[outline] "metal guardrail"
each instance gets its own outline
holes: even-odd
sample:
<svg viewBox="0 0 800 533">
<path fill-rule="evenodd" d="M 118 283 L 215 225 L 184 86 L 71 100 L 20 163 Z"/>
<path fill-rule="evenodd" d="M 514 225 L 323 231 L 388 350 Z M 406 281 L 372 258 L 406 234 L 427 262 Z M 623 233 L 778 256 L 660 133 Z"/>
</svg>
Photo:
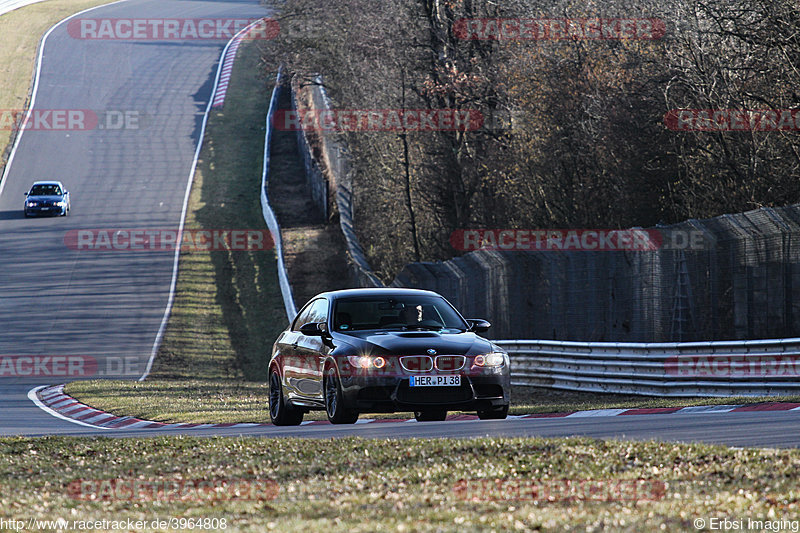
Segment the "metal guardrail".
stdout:
<svg viewBox="0 0 800 533">
<path fill-rule="evenodd" d="M 540 340 L 515 340 L 493 341 L 510 354 L 513 385 L 532 386 L 578 391 L 633 394 L 639 395 L 684 397 L 689 396 L 762 396 L 800 394 L 800 338 L 745 341 L 720 341 L 677 343 L 596 343 Z"/>
<path fill-rule="evenodd" d="M 279 282 L 286 312 L 289 323 L 293 320 L 297 312 L 283 257 L 283 251 L 281 234 L 277 219 L 269 203 L 267 194 L 273 117 L 283 81 L 283 68 L 280 67 L 276 79 L 265 123 L 265 137 L 260 199 L 261 197 L 262 214 L 272 236 L 275 248 Z"/>
</svg>

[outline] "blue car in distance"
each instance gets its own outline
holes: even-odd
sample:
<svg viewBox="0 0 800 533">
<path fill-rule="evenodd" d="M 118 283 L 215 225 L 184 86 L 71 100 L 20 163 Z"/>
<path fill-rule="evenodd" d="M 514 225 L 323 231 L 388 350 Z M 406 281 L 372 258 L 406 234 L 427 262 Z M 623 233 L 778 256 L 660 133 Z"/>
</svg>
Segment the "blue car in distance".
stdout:
<svg viewBox="0 0 800 533">
<path fill-rule="evenodd" d="M 70 194 L 64 187 L 60 181 L 38 181 L 33 183 L 31 189 L 25 194 L 24 213 L 26 217 L 34 215 L 44 214 L 66 216 L 70 210 Z"/>
</svg>

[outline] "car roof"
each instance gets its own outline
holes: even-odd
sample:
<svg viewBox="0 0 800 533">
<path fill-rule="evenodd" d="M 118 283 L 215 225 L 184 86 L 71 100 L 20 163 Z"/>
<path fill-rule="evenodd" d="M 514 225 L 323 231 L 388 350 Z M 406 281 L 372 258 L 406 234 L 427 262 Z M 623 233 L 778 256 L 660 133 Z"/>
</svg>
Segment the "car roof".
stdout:
<svg viewBox="0 0 800 533">
<path fill-rule="evenodd" d="M 346 297 L 373 296 L 390 295 L 420 295 L 441 297 L 441 295 L 435 292 L 421 289 L 384 287 L 382 288 L 365 288 L 347 289 L 324 292 L 315 296 L 312 300 L 318 298 L 325 297 L 329 299 L 336 299 Z"/>
<path fill-rule="evenodd" d="M 57 185 L 63 188 L 63 184 L 59 181 L 37 181 L 32 184 L 32 187 L 38 185 Z"/>
</svg>

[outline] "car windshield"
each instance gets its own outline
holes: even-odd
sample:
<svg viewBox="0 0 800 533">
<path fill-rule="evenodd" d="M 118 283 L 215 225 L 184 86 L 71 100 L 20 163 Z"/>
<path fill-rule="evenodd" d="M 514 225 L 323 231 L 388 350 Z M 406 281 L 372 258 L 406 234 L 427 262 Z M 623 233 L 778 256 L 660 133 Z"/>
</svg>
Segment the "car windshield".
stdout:
<svg viewBox="0 0 800 533">
<path fill-rule="evenodd" d="M 61 190 L 58 185 L 48 184 L 39 184 L 32 187 L 29 194 L 32 196 L 53 196 L 62 195 Z"/>
<path fill-rule="evenodd" d="M 455 329 L 466 330 L 467 326 L 454 309 L 442 297 L 419 295 L 389 295 L 345 298 L 337 299 L 334 314 L 334 330 L 341 331 L 376 329 L 415 329 L 430 330 Z"/>
</svg>

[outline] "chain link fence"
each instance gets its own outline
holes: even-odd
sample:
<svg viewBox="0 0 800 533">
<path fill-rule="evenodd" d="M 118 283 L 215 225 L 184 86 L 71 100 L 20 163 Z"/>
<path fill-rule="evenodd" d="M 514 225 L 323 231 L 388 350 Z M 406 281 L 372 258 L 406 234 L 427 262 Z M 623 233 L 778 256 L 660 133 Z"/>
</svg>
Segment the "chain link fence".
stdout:
<svg viewBox="0 0 800 533">
<path fill-rule="evenodd" d="M 381 287 L 382 283 L 372 271 L 354 230 L 353 215 L 352 172 L 348 163 L 346 151 L 342 142 L 335 132 L 319 129 L 318 135 L 320 154 L 328 171 L 331 183 L 330 187 L 335 193 L 335 203 L 339 218 L 339 222 L 346 244 L 352 284 L 356 287 Z M 314 83 L 308 87 L 311 97 L 311 103 L 314 112 L 331 110 L 330 102 L 322 84 L 321 78 L 317 77 Z M 304 159 L 311 159 L 312 149 L 304 132 L 300 131 L 298 135 L 300 149 Z M 313 188 L 321 189 L 326 186 L 322 184 L 314 185 L 314 181 L 324 180 L 323 173 L 309 174 Z M 293 95 L 292 99 L 296 109 L 297 99 L 294 83 L 292 89 Z"/>
<path fill-rule="evenodd" d="M 325 178 L 318 162 L 318 158 L 314 156 L 312 147 L 304 128 L 298 128 L 296 133 L 299 152 L 305 169 L 306 180 L 310 188 L 312 199 L 316 208 L 321 215 L 323 220 L 327 220 L 329 215 L 329 199 L 328 182 Z M 291 110 L 295 112 L 298 108 L 297 95 L 297 89 L 299 81 L 295 75 L 291 80 Z"/>
<path fill-rule="evenodd" d="M 425 288 L 439 292 L 468 315 L 488 318 L 495 325 L 490 331 L 494 338 L 522 338 L 605 342 L 676 342 L 702 340 L 730 340 L 791 337 L 800 335 L 800 204 L 782 208 L 768 208 L 656 228 L 664 236 L 687 235 L 698 237 L 693 245 L 665 247 L 650 251 L 517 251 L 477 250 L 445 262 L 408 264 L 391 285 Z"/>
</svg>

